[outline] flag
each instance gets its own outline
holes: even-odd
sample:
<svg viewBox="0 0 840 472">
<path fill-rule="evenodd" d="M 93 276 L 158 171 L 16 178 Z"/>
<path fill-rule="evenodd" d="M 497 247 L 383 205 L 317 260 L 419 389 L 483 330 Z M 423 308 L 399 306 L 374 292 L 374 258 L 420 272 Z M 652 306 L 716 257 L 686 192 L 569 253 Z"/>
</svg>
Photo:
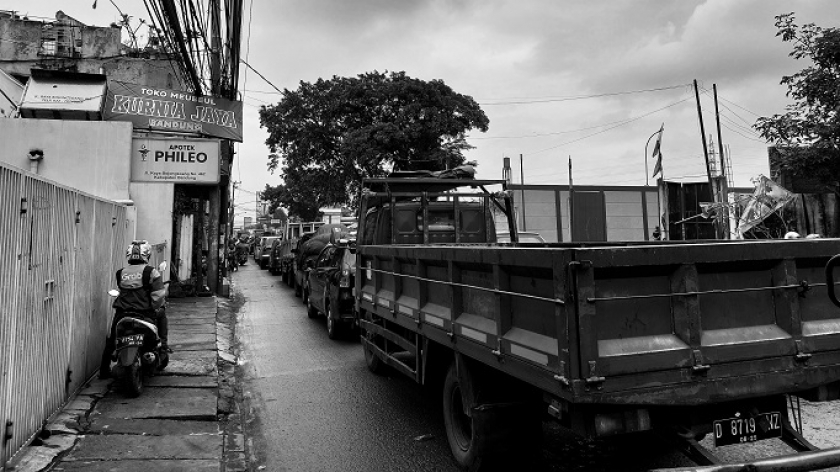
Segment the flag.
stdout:
<svg viewBox="0 0 840 472">
<path fill-rule="evenodd" d="M 662 159 L 661 146 L 662 134 L 664 130 L 664 123 L 663 123 L 658 133 L 658 136 L 653 150 L 652 157 L 657 159 L 655 164 L 652 176 L 653 177 L 662 172 Z"/>
</svg>

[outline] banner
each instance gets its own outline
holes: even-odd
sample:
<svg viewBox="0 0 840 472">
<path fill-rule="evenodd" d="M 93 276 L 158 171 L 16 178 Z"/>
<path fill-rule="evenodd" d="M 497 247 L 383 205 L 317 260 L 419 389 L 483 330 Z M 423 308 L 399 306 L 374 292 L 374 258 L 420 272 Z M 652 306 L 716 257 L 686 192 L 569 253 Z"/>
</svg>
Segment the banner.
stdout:
<svg viewBox="0 0 840 472">
<path fill-rule="evenodd" d="M 241 101 L 232 101 L 217 97 L 205 96 L 196 96 L 186 92 L 155 88 L 115 81 L 109 81 L 105 105 L 103 111 L 103 121 L 131 121 L 136 129 L 184 133 L 221 138 L 242 142 L 243 138 L 242 130 L 243 106 Z"/>
<path fill-rule="evenodd" d="M 210 139 L 170 139 L 134 138 L 132 142 L 131 165 L 131 181 L 138 182 L 176 183 L 183 184 L 215 184 L 219 182 L 220 175 L 219 170 L 220 154 L 219 141 Z"/>
</svg>

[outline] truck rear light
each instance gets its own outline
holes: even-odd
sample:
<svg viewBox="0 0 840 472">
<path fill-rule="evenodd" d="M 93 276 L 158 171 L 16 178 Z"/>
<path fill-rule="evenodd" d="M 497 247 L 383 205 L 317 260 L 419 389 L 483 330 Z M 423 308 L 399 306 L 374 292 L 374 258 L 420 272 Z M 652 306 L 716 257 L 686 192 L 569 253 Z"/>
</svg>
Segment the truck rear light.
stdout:
<svg viewBox="0 0 840 472">
<path fill-rule="evenodd" d="M 636 409 L 595 415 L 594 419 L 595 431 L 598 436 L 607 436 L 624 433 L 643 431 L 651 429 L 651 424 L 648 410 L 644 409 Z"/>
</svg>

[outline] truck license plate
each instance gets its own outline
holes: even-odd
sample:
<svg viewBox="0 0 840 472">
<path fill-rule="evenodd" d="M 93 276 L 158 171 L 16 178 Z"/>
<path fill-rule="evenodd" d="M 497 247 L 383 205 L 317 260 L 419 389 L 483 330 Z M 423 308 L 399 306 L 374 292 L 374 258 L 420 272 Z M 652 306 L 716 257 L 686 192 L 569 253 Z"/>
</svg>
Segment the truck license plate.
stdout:
<svg viewBox="0 0 840 472">
<path fill-rule="evenodd" d="M 779 412 L 768 412 L 752 417 L 738 417 L 714 421 L 713 426 L 714 438 L 716 447 L 734 444 L 753 442 L 770 438 L 781 437 L 782 433 L 781 424 L 781 416 Z"/>
<path fill-rule="evenodd" d="M 117 348 L 123 348 L 131 346 L 140 346 L 143 344 L 144 336 L 143 334 L 135 334 L 118 338 L 116 344 Z"/>
</svg>

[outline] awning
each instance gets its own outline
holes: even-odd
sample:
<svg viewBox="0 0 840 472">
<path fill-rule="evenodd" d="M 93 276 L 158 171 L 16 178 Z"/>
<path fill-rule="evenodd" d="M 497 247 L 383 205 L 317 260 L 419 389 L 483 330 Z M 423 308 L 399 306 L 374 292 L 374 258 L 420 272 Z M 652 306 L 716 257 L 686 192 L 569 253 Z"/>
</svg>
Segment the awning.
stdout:
<svg viewBox="0 0 840 472">
<path fill-rule="evenodd" d="M 20 116 L 24 118 L 87 120 L 101 120 L 101 111 L 106 89 L 106 76 L 101 74 L 88 74 L 32 69 L 30 79 L 26 85 L 22 102 L 20 108 Z"/>
</svg>

